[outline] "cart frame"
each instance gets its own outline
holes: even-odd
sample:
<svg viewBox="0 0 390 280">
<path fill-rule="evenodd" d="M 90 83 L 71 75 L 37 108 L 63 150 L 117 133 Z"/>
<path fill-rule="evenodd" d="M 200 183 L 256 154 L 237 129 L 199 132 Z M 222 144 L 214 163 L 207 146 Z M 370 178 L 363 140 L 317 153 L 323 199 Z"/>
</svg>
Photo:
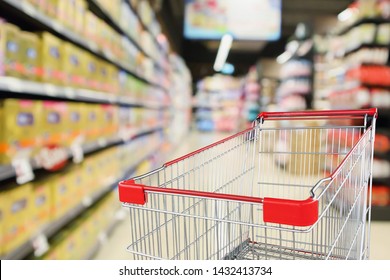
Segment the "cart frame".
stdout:
<svg viewBox="0 0 390 280">
<path fill-rule="evenodd" d="M 375 108 L 361 110 L 338 110 L 291 112 L 264 112 L 259 115 L 252 127 L 200 149 L 168 162 L 160 168 L 143 175 L 119 183 L 119 198 L 123 205 L 136 212 L 130 214 L 131 218 L 140 225 L 145 221 L 144 230 L 133 230 L 133 244 L 145 242 L 143 246 L 136 248 L 129 246 L 128 250 L 140 257 L 156 259 L 175 258 L 217 258 L 221 259 L 242 258 L 284 258 L 281 253 L 284 249 L 291 258 L 338 259 L 366 259 L 369 254 L 369 234 L 371 215 L 371 198 L 373 147 L 377 112 Z M 251 195 L 253 190 L 238 194 L 216 190 L 198 190 L 196 185 L 186 189 L 192 175 L 196 176 L 196 170 L 204 168 L 208 177 L 216 177 L 216 168 L 211 172 L 208 164 L 233 150 L 238 145 L 244 146 L 248 154 L 242 158 L 245 166 L 239 176 L 247 183 L 255 178 L 255 165 L 248 169 L 246 162 L 252 158 L 272 154 L 272 159 L 289 156 L 289 160 L 310 156 L 309 163 L 314 156 L 331 158 L 337 155 L 338 159 L 337 166 L 332 167 L 328 176 L 324 176 L 306 189 L 307 195 L 297 199 L 279 197 Z M 316 150 L 278 153 L 261 148 L 268 134 L 280 137 L 302 137 L 293 131 L 310 131 L 301 138 L 310 138 L 306 144 L 311 146 L 314 140 L 332 132 L 333 141 L 329 148 L 334 149 L 338 145 L 338 150 L 333 152 Z M 169 244 L 171 239 L 180 238 L 180 233 L 157 233 L 178 217 L 184 219 L 188 225 L 184 223 L 184 240 L 174 246 L 176 252 L 165 254 L 160 249 L 155 252 L 155 247 L 162 248 L 162 242 Z M 198 247 L 199 231 L 209 230 L 208 222 L 219 223 L 217 227 L 224 237 L 214 237 L 214 232 L 202 246 L 208 248 L 207 242 L 216 242 L 220 248 L 214 248 L 205 255 L 200 254 L 198 249 L 190 249 L 199 253 L 183 253 L 190 247 Z M 333 121 L 345 120 L 362 122 L 360 126 L 346 125 L 342 126 L 276 127 L 266 127 L 264 123 L 273 122 L 277 124 L 286 121 L 292 121 L 299 124 L 308 121 Z M 252 230 L 252 237 L 259 236 L 262 240 L 268 231 L 272 233 L 274 241 L 258 243 L 248 236 Z M 254 218 L 254 207 L 261 208 L 262 216 L 261 223 Z M 342 149 L 349 149 L 342 154 L 340 147 L 344 140 L 340 140 L 343 133 L 349 137 L 344 143 L 351 142 Z M 201 165 L 197 165 L 191 161 L 201 156 L 205 158 Z M 212 203 L 216 204 L 214 214 L 205 206 Z M 268 252 L 275 250 L 276 254 L 258 253 L 264 246 Z M 299 235 L 314 235 L 298 243 Z M 292 250 L 281 244 L 295 242 Z M 237 143 L 226 151 L 222 148 L 232 142 Z M 229 216 L 231 212 L 238 213 L 240 218 Z M 189 228 L 195 232 L 196 238 L 187 232 Z M 328 233 L 331 237 L 332 241 L 323 241 Z M 167 177 L 167 169 L 176 174 Z M 203 209 L 191 211 L 204 203 Z M 168 199 L 172 199 L 172 205 L 167 206 Z M 204 223 L 206 228 L 201 230 L 200 223 Z M 218 150 L 212 158 L 207 156 Z M 250 252 L 249 257 L 241 252 Z M 346 230 L 352 237 L 346 237 Z M 181 203 L 187 205 L 175 207 Z M 248 213 L 242 216 L 242 212 Z"/>
</svg>

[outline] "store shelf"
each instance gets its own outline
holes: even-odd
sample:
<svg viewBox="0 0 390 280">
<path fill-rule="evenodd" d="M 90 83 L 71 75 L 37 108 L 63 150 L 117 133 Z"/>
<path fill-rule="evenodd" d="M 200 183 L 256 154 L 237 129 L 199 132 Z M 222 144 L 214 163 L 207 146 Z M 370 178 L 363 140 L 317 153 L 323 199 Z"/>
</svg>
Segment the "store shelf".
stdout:
<svg viewBox="0 0 390 280">
<path fill-rule="evenodd" d="M 388 49 L 389 47 L 389 45 L 388 45 L 373 43 L 369 44 L 365 43 L 360 45 L 359 46 L 354 48 L 350 50 L 346 50 L 344 54 L 344 58 L 345 57 L 349 55 L 362 49 L 368 48 L 372 49 L 373 48 L 377 49 L 379 48 Z"/>
<path fill-rule="evenodd" d="M 136 11 L 136 8 L 131 5 L 130 0 L 126 0 L 128 1 L 123 1 L 128 4 L 137 17 L 142 26 L 142 28 L 151 34 L 152 34 L 152 37 L 155 43 L 159 48 L 161 50 L 165 52 L 165 51 L 157 40 L 156 38 L 145 23 L 142 20 L 139 15 Z M 154 22 L 156 20 L 155 16 L 154 18 Z M 165 53 L 166 55 L 168 54 L 166 53 Z"/>
<path fill-rule="evenodd" d="M 134 40 L 117 22 L 99 3 L 95 0 L 88 0 L 89 3 L 92 11 L 94 11 L 97 16 L 102 16 L 105 21 L 109 23 L 111 27 L 113 27 L 116 31 L 122 35 L 126 36 L 133 44 L 133 45 L 147 57 L 151 59 L 156 67 L 161 70 L 165 71 L 165 69 L 149 54 L 141 47 L 139 43 Z"/>
<path fill-rule="evenodd" d="M 119 178 L 111 179 L 111 182 L 107 183 L 106 187 L 99 190 L 94 193 L 83 198 L 82 202 L 75 207 L 69 211 L 62 217 L 50 223 L 42 228 L 38 236 L 34 236 L 29 240 L 23 244 L 18 248 L 12 252 L 0 257 L 0 259 L 4 260 L 11 259 L 22 259 L 35 251 L 34 242 L 39 236 L 44 236 L 47 240 L 61 230 L 64 226 L 68 224 L 81 214 L 86 211 L 89 207 L 93 205 L 111 191 L 117 187 L 117 183 L 121 180 L 127 179 L 134 171 L 138 165 L 158 151 L 159 151 L 161 144 L 159 144 L 157 148 L 152 149 L 146 156 L 139 160 L 132 166 L 127 169 Z"/>
<path fill-rule="evenodd" d="M 353 28 L 362 24 L 369 23 L 380 24 L 385 23 L 389 23 L 390 21 L 390 19 L 386 19 L 381 17 L 373 17 L 371 18 L 362 18 L 357 20 L 351 24 L 347 26 L 345 26 L 334 32 L 333 33 L 332 35 L 340 36 L 345 34 Z"/>
<path fill-rule="evenodd" d="M 85 144 L 82 145 L 82 151 L 84 155 L 92 153 L 112 146 L 121 144 L 127 141 L 129 141 L 148 134 L 162 130 L 165 126 L 159 125 L 153 128 L 143 128 L 135 130 L 124 138 L 123 135 L 117 135 L 110 138 L 101 138 L 94 142 Z M 12 165 L 0 165 L 0 181 L 2 181 L 14 178 L 17 175 L 15 169 Z M 30 159 L 30 164 L 33 171 L 43 168 L 35 159 Z M 68 160 L 74 157 L 72 153 L 69 149 L 67 150 L 68 156 Z"/>
<path fill-rule="evenodd" d="M 141 75 L 134 69 L 129 68 L 126 64 L 121 61 L 117 60 L 113 54 L 107 50 L 101 50 L 96 43 L 86 40 L 83 36 L 71 31 L 55 20 L 47 16 L 33 6 L 29 3 L 24 1 L 8 0 L 4 0 L 0 2 L 0 8 L 5 6 L 14 10 L 22 14 L 22 16 L 32 24 L 38 27 L 42 27 L 49 31 L 50 31 L 81 47 L 102 58 L 120 68 L 136 78 L 149 84 L 150 85 L 167 91 L 167 89 L 155 82 L 149 80 Z"/>
<path fill-rule="evenodd" d="M 64 86 L 60 86 L 47 83 L 36 82 L 12 77 L 4 77 L 0 77 L 0 96 L 5 93 L 10 93 L 14 94 L 38 96 L 39 97 L 54 98 L 73 101 L 91 102 L 134 106 L 152 109 L 162 109 L 165 108 L 156 104 L 158 103 L 146 102 L 140 102 L 125 96 L 120 96 L 98 91 L 85 89 L 80 89 Z"/>
</svg>

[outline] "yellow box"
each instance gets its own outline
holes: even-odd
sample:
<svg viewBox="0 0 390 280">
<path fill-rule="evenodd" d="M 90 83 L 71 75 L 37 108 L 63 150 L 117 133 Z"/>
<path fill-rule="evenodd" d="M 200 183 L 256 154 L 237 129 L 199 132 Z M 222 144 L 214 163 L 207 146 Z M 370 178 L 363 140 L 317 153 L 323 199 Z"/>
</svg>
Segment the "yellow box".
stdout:
<svg viewBox="0 0 390 280">
<path fill-rule="evenodd" d="M 40 76 L 42 75 L 42 71 L 40 65 L 40 40 L 37 34 L 27 32 L 21 32 L 21 43 L 22 61 L 21 61 L 24 70 L 21 76 L 26 79 L 36 81 L 40 80 Z"/>
<path fill-rule="evenodd" d="M 95 56 L 88 53 L 86 53 L 86 66 L 85 64 L 86 70 L 87 88 L 94 90 L 98 90 L 99 77 L 98 74 L 98 64 L 97 59 Z"/>
<path fill-rule="evenodd" d="M 99 105 L 97 104 L 85 104 L 85 110 L 84 115 L 86 117 L 82 120 L 85 122 L 86 132 L 86 142 L 94 142 L 98 140 L 99 135 L 101 123 L 100 125 L 98 121 L 99 111 Z"/>
<path fill-rule="evenodd" d="M 61 67 L 64 74 L 64 85 L 75 87 L 83 87 L 84 83 L 82 76 L 81 52 L 79 48 L 72 44 L 65 41 L 61 46 Z"/>
<path fill-rule="evenodd" d="M 41 65 L 43 69 L 43 73 L 42 80 L 44 82 L 62 85 L 64 84 L 64 74 L 61 68 L 61 45 L 63 44 L 62 40 L 47 32 L 43 32 L 40 34 L 41 40 Z"/>
<path fill-rule="evenodd" d="M 33 232 L 38 232 L 42 227 L 50 222 L 52 218 L 51 214 L 53 199 L 52 195 L 53 195 L 51 186 L 53 177 L 49 176 L 47 177 L 33 182 L 31 201 L 31 225 Z"/>
<path fill-rule="evenodd" d="M 12 24 L 4 22 L 0 22 L 0 51 L 3 57 L 1 60 L 4 65 L 0 66 L 4 69 L 0 70 L 0 74 L 7 76 L 20 77 L 22 76 L 23 68 L 21 62 L 21 56 L 20 35 L 20 31 L 18 27 Z"/>
<path fill-rule="evenodd" d="M 29 227 L 29 221 L 31 218 L 31 205 L 32 185 L 30 184 L 25 184 L 20 186 L 11 186 L 6 190 L 0 193 L 5 201 L 4 224 L 4 245 L 3 249 L 5 254 L 9 253 L 16 249 L 29 239 L 31 231 Z"/>
<path fill-rule="evenodd" d="M 96 15 L 91 12 L 87 10 L 85 14 L 84 26 L 84 30 L 87 41 L 88 40 L 92 41 L 96 43 L 98 42 L 97 37 L 97 33 L 99 21 Z"/>
<path fill-rule="evenodd" d="M 42 144 L 46 146 L 49 145 L 54 145 L 65 146 L 67 142 L 67 136 L 66 132 L 70 124 L 65 122 L 68 118 L 69 110 L 66 102 L 56 101 L 41 101 L 42 105 L 42 117 L 41 130 L 43 134 Z"/>
<path fill-rule="evenodd" d="M 41 108 L 39 102 L 30 100 L 5 99 L 0 102 L 0 163 L 5 164 L 9 164 L 16 154 L 20 152 L 33 152 L 36 147 L 40 144 L 39 131 L 39 121 L 41 112 Z"/>
<path fill-rule="evenodd" d="M 117 106 L 109 104 L 99 104 L 98 113 L 99 111 L 98 118 L 98 122 L 100 126 L 99 137 L 108 138 L 110 138 L 116 135 L 118 131 L 119 127 L 119 110 Z"/>
<path fill-rule="evenodd" d="M 53 207 L 52 214 L 54 220 L 58 219 L 62 217 L 71 209 L 74 198 L 72 195 L 72 187 L 69 178 L 69 172 L 64 171 L 59 174 L 55 175 L 52 181 L 53 203 Z"/>
<path fill-rule="evenodd" d="M 84 21 L 86 16 L 87 6 L 85 0 L 76 0 L 75 3 L 75 18 L 74 16 L 75 24 L 75 31 L 79 33 L 80 34 L 82 34 L 84 29 Z"/>
<path fill-rule="evenodd" d="M 76 102 L 68 102 L 67 104 L 68 110 L 68 114 L 66 114 L 67 119 L 64 121 L 67 123 L 66 128 L 68 128 L 64 131 L 67 136 L 65 137 L 68 139 L 67 144 L 68 148 L 69 147 L 76 141 L 81 141 L 78 143 L 82 144 L 82 139 L 79 138 L 82 137 L 83 130 L 82 125 L 82 108 L 83 104 Z"/>
</svg>

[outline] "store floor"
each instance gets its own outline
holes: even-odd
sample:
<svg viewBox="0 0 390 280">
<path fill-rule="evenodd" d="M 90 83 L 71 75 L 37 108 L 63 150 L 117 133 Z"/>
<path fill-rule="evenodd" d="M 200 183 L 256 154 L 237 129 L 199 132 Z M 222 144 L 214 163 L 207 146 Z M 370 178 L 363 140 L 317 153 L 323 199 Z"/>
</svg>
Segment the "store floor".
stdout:
<svg viewBox="0 0 390 280">
<path fill-rule="evenodd" d="M 105 260 L 113 259 L 116 260 L 122 260 L 131 259 L 131 254 L 126 251 L 126 247 L 129 245 L 130 233 L 130 225 L 127 212 L 124 208 L 123 211 L 124 219 L 120 221 L 109 236 L 103 241 L 102 245 L 94 257 L 94 259 Z M 370 259 L 382 259 L 390 260 L 390 221 L 386 222 L 373 221 L 371 224 L 371 242 Z M 221 139 L 226 136 L 226 134 L 214 133 L 207 133 L 191 132 L 174 151 L 171 156 L 167 156 L 167 160 L 173 159 L 177 157 Z"/>
</svg>

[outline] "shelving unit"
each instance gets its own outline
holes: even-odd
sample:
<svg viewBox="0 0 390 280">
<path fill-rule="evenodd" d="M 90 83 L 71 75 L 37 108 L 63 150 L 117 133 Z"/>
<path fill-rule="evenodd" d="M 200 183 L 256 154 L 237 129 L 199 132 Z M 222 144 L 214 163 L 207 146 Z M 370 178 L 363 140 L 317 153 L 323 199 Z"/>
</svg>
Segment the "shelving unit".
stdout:
<svg viewBox="0 0 390 280">
<path fill-rule="evenodd" d="M 72 168 L 84 163 L 96 155 L 115 149 L 124 149 L 120 156 L 127 156 L 126 160 L 120 158 L 121 164 L 129 164 L 118 177 L 109 176 L 102 187 L 88 194 L 62 216 L 50 221 L 40 228 L 34 230 L 34 234 L 15 249 L 4 253 L 0 247 L 0 259 L 21 259 L 38 252 L 38 258 L 46 249 L 39 248 L 41 241 L 51 247 L 50 240 L 60 234 L 67 225 L 75 223 L 83 213 L 109 194 L 116 188 L 117 182 L 131 176 L 143 163 L 154 159 L 156 154 L 169 145 L 178 133 L 168 136 L 170 130 L 175 130 L 175 124 L 179 123 L 184 128 L 179 133 L 186 133 L 183 125 L 189 122 L 188 115 L 191 104 L 184 105 L 179 103 L 191 97 L 191 83 L 188 69 L 178 57 L 172 60 L 168 45 L 161 45 L 157 39 L 160 31 L 157 21 L 153 15 L 152 29 L 137 13 L 137 8 L 127 0 L 120 1 L 121 4 L 135 14 L 141 27 L 141 32 L 152 40 L 152 45 L 132 36 L 118 19 L 111 14 L 98 0 L 85 0 L 87 10 L 103 22 L 137 51 L 137 58 L 149 66 L 145 69 L 143 64 L 134 62 L 133 67 L 109 50 L 50 16 L 27 1 L 5 0 L 0 2 L 1 16 L 12 19 L 14 24 L 21 24 L 22 28 L 27 26 L 29 31 L 47 31 L 59 38 L 74 45 L 113 66 L 119 70 L 118 82 L 123 74 L 134 78 L 137 83 L 141 83 L 144 91 L 142 96 L 135 96 L 135 89 L 119 88 L 118 92 L 78 87 L 70 85 L 60 85 L 49 82 L 35 81 L 24 78 L 9 76 L 0 76 L 0 98 L 5 98 L 56 101 L 75 103 L 106 104 L 115 106 L 119 115 L 121 108 L 136 110 L 137 125 L 128 128 L 127 119 L 125 124 L 119 123 L 119 128 L 110 134 L 92 141 L 81 142 L 77 152 L 82 154 L 81 161 L 70 163 L 78 156 L 69 146 L 64 146 L 67 157 L 66 169 Z M 13 165 L 0 165 L 0 181 L 9 183 L 14 181 L 17 176 Z M 33 157 L 28 159 L 33 173 L 38 173 L 38 179 L 54 173 L 43 169 L 39 161 Z M 100 239 L 84 253 L 87 259 L 92 256 L 100 244 Z M 108 234 L 115 225 L 115 218 L 107 227 L 101 230 L 102 234 Z M 143 154 L 134 150 L 141 140 L 147 146 L 142 146 Z M 180 96 L 173 90 L 181 88 Z M 57 171 L 58 175 L 64 171 Z"/>
<path fill-rule="evenodd" d="M 390 64 L 390 19 L 380 15 L 381 9 L 369 8 L 356 12 L 357 17 L 334 29 L 328 38 L 322 41 L 323 49 L 321 65 L 321 84 L 326 85 L 317 92 L 318 97 L 329 101 L 329 109 L 356 109 L 374 107 L 378 107 L 378 118 L 376 126 L 376 140 L 374 149 L 373 180 L 373 194 L 376 198 L 372 207 L 372 220 L 390 220 L 390 199 L 375 192 L 386 190 L 390 193 L 390 174 L 386 167 L 382 167 L 381 161 L 385 161 L 383 166 L 388 166 L 390 159 L 389 155 L 390 145 L 386 144 L 390 141 L 390 86 L 389 82 Z M 365 15 L 371 13 L 376 10 L 377 15 Z M 376 174 L 383 174 L 380 178 Z M 378 200 L 378 196 L 384 198 Z"/>
<path fill-rule="evenodd" d="M 278 62 L 282 64 L 279 78 L 280 82 L 276 94 L 276 101 L 280 110 L 290 111 L 311 109 L 313 105 L 312 103 L 313 99 L 314 67 L 313 49 L 314 45 L 313 39 L 311 34 L 308 30 L 308 27 L 302 24 L 298 24 L 295 34 L 287 44 L 285 52 L 279 57 Z M 304 32 L 300 31 L 302 28 Z"/>
<path fill-rule="evenodd" d="M 199 82 L 197 86 L 197 92 L 193 100 L 193 105 L 196 110 L 196 126 L 199 131 L 227 131 L 231 132 L 238 131 L 240 125 L 239 121 L 242 108 L 242 80 L 238 78 L 219 75 L 208 77 Z"/>
</svg>

